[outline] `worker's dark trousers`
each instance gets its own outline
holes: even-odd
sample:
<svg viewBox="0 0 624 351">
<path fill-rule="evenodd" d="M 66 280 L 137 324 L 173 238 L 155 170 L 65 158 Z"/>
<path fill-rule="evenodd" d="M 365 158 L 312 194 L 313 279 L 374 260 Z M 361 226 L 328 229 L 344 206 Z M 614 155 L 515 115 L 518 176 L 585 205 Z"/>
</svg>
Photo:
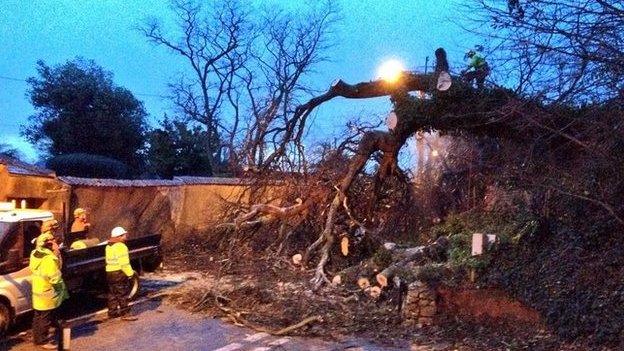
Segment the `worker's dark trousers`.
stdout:
<svg viewBox="0 0 624 351">
<path fill-rule="evenodd" d="M 485 68 L 481 68 L 476 70 L 467 72 L 464 74 L 464 78 L 466 82 L 472 83 L 473 80 L 476 80 L 477 85 L 479 88 L 483 88 L 485 80 L 485 79 L 489 73 L 489 69 Z"/>
<path fill-rule="evenodd" d="M 129 282 L 129 278 L 121 271 L 107 272 L 107 279 L 109 291 L 108 292 L 108 316 L 112 318 L 123 316 L 128 314 L 129 311 L 127 295 L 128 297 Z"/>
<path fill-rule="evenodd" d="M 60 328 L 58 317 L 58 308 L 53 310 L 42 311 L 34 310 L 32 330 L 33 330 L 33 334 L 34 344 L 38 345 L 47 343 L 48 342 L 54 340 L 55 335 L 59 334 Z M 50 327 L 54 327 L 55 332 L 50 333 Z"/>
</svg>

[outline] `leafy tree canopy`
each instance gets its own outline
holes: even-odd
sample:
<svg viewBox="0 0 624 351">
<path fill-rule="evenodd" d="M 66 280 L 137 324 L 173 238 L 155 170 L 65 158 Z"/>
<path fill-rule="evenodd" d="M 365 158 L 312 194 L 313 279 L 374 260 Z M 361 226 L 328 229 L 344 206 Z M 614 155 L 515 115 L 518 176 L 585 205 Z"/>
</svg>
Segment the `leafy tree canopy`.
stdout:
<svg viewBox="0 0 624 351">
<path fill-rule="evenodd" d="M 207 145 L 209 139 L 207 131 L 199 126 L 190 127 L 186 124 L 180 121 L 172 120 L 166 117 L 161 123 L 161 127 L 150 132 L 148 138 L 149 146 L 147 154 L 148 162 L 150 170 L 155 173 L 164 178 L 171 178 L 177 175 L 211 176 L 212 172 Z"/>
<path fill-rule="evenodd" d="M 22 133 L 30 142 L 51 156 L 80 153 L 99 155 L 118 160 L 129 166 L 135 174 L 139 172 L 142 162 L 141 151 L 144 147 L 146 130 L 146 112 L 141 101 L 137 100 L 130 91 L 113 83 L 111 72 L 106 71 L 91 60 L 77 58 L 52 68 L 42 61 L 37 62 L 38 77 L 29 78 L 30 89 L 28 95 L 37 112 L 30 117 L 27 125 L 23 126 Z"/>
<path fill-rule="evenodd" d="M 19 158 L 22 156 L 21 155 L 17 149 L 8 144 L 0 142 L 0 156 L 6 156 L 14 158 Z"/>
</svg>

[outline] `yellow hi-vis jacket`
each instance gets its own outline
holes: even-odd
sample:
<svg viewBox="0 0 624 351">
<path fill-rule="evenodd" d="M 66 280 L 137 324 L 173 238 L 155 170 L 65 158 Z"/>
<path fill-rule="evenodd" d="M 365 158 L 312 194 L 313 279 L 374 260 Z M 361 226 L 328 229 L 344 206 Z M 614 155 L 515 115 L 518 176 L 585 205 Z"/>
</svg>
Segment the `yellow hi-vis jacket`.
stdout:
<svg viewBox="0 0 624 351">
<path fill-rule="evenodd" d="M 130 264 L 129 254 L 127 246 L 121 242 L 116 243 L 107 245 L 105 249 L 106 272 L 113 272 L 121 270 L 129 277 L 133 277 L 134 272 Z"/>
<path fill-rule="evenodd" d="M 32 275 L 32 301 L 34 310 L 45 311 L 54 309 L 60 306 L 63 301 L 69 297 L 66 286 L 62 278 L 61 271 L 60 261 L 52 251 L 46 248 L 41 247 L 32 251 L 30 257 L 29 265 Z"/>
</svg>

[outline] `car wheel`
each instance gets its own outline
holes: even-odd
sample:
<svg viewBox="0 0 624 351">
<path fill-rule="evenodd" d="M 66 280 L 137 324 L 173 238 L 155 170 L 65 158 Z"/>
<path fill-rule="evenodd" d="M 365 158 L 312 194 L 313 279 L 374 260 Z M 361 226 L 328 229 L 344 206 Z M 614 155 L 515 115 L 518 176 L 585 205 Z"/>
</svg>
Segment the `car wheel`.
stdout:
<svg viewBox="0 0 624 351">
<path fill-rule="evenodd" d="M 4 303 L 0 302 L 0 339 L 3 339 L 6 334 L 11 323 L 11 312 L 9 307 Z"/>
<path fill-rule="evenodd" d="M 140 290 L 140 284 L 139 275 L 135 273 L 129 280 L 128 300 L 129 299 L 130 300 L 134 299 L 138 294 Z"/>
</svg>

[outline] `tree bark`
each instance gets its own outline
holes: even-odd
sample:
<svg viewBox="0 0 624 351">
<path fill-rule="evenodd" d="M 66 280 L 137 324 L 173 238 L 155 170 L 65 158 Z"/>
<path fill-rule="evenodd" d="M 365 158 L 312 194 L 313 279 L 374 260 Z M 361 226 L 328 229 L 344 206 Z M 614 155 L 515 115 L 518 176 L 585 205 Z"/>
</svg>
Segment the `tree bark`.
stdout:
<svg viewBox="0 0 624 351">
<path fill-rule="evenodd" d="M 433 243 L 429 245 L 405 250 L 399 260 L 386 268 L 376 275 L 376 280 L 381 287 L 387 287 L 394 276 L 400 271 L 406 268 L 409 263 L 416 261 L 422 261 L 429 259 L 436 261 L 440 260 L 441 257 L 448 247 L 449 243 L 447 237 L 440 237 Z"/>
<path fill-rule="evenodd" d="M 278 158 L 283 156 L 285 152 L 287 144 L 294 140 L 300 141 L 304 131 L 307 118 L 312 111 L 318 106 L 336 97 L 343 97 L 351 99 L 362 99 L 386 96 L 390 96 L 398 94 L 405 94 L 410 91 L 426 91 L 435 85 L 435 75 L 431 74 L 418 74 L 410 72 L 403 72 L 401 78 L 395 82 L 387 82 L 383 80 L 379 80 L 359 83 L 352 85 L 340 80 L 335 81 L 327 92 L 311 99 L 308 102 L 297 107 L 294 114 L 285 127 L 285 134 L 282 142 L 279 146 L 272 154 L 268 156 L 265 163 L 265 167 L 272 164 Z"/>
</svg>

